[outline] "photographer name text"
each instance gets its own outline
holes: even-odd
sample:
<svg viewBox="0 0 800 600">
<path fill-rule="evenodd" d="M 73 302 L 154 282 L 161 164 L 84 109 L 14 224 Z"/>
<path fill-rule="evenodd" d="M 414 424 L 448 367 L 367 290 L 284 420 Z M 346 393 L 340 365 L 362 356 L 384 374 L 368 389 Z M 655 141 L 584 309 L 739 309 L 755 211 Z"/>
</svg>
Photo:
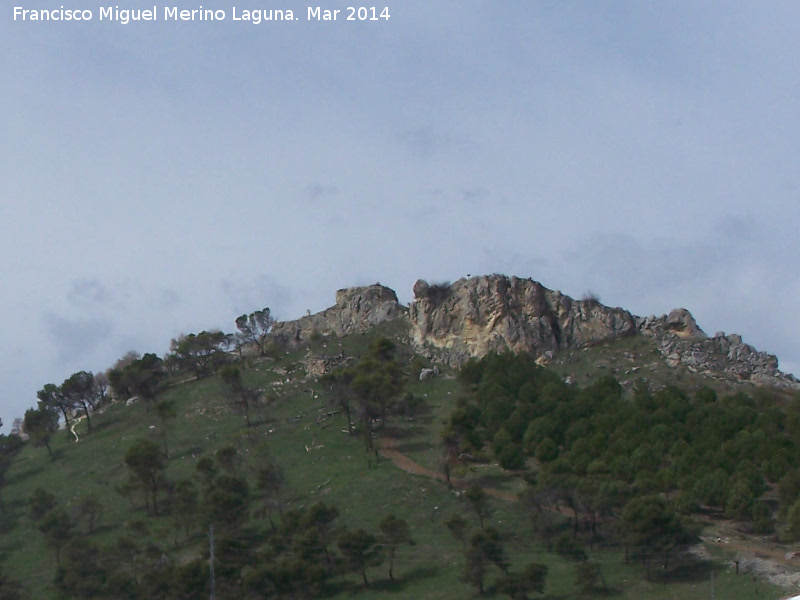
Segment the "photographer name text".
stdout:
<svg viewBox="0 0 800 600">
<path fill-rule="evenodd" d="M 168 22 L 193 22 L 226 21 L 242 22 L 256 25 L 264 23 L 287 21 L 350 22 L 387 22 L 390 18 L 389 8 L 385 6 L 351 6 L 331 10 L 316 6 L 308 6 L 305 10 L 259 9 L 232 7 L 228 10 L 218 9 L 206 9 L 201 6 L 195 9 L 188 9 L 176 6 L 160 6 L 155 5 L 151 8 L 143 9 L 130 9 L 113 6 L 100 7 L 95 10 L 66 8 L 50 9 L 28 9 L 17 6 L 13 7 L 13 20 L 28 22 L 85 22 L 94 20 L 112 22 L 126 25 L 131 23 L 163 21 Z"/>
</svg>

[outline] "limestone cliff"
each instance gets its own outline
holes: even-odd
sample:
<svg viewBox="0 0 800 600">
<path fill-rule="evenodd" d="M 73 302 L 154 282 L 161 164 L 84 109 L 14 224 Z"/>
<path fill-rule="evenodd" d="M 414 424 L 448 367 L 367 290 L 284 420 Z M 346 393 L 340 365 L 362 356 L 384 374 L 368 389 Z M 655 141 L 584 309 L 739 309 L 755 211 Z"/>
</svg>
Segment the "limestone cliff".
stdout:
<svg viewBox="0 0 800 600">
<path fill-rule="evenodd" d="M 400 319 L 407 325 L 411 344 L 419 353 L 454 367 L 471 358 L 506 350 L 530 353 L 551 360 L 559 350 L 600 344 L 627 336 L 644 335 L 653 338 L 666 363 L 673 368 L 682 367 L 717 380 L 744 381 L 790 389 L 800 389 L 800 382 L 794 376 L 780 372 L 777 358 L 745 344 L 739 335 L 717 334 L 709 339 L 687 309 L 675 309 L 669 315 L 638 317 L 621 308 L 610 308 L 593 299 L 576 300 L 532 280 L 500 275 L 490 275 L 461 279 L 451 284 L 431 285 L 421 279 L 413 286 L 414 298 L 408 308 L 400 305 L 394 291 L 379 284 L 336 291 L 336 305 L 319 313 L 296 320 L 276 324 L 273 330 L 274 337 L 295 346 L 317 335 L 345 335 L 364 332 L 381 323 Z"/>
<path fill-rule="evenodd" d="M 452 365 L 457 365 L 472 357 L 479 357 L 493 351 L 530 352 L 538 356 L 567 347 L 601 343 L 637 332 L 633 315 L 620 308 L 610 308 L 592 300 L 575 300 L 556 291 L 550 290 L 533 280 L 499 275 L 490 275 L 459 280 L 448 286 L 431 286 L 420 280 L 414 286 L 414 299 L 409 308 L 412 343 L 422 352 Z"/>
</svg>

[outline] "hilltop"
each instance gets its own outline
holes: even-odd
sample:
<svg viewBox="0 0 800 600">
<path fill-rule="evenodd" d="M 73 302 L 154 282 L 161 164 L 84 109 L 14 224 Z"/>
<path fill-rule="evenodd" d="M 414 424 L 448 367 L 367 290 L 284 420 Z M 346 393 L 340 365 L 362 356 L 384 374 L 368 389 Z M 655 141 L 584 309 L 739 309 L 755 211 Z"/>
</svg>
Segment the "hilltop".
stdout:
<svg viewBox="0 0 800 600">
<path fill-rule="evenodd" d="M 401 306 L 394 291 L 379 284 L 338 290 L 333 307 L 294 321 L 274 322 L 267 308 L 236 319 L 237 335 L 206 331 L 177 338 L 166 356 L 125 356 L 104 376 L 82 373 L 43 388 L 37 414 L 48 416 L 23 445 L 16 436 L 2 436 L 0 451 L 0 598 L 162 598 L 169 600 L 209 597 L 213 580 L 217 598 L 393 598 L 542 597 L 552 600 L 580 597 L 705 599 L 711 593 L 737 600 L 755 596 L 775 600 L 784 594 L 764 579 L 795 587 L 800 567 L 789 553 L 800 532 L 800 402 L 797 379 L 778 370 L 777 358 L 750 347 L 738 335 L 706 335 L 684 308 L 644 319 L 590 298 L 575 300 L 528 279 L 491 275 L 442 284 L 415 283 L 411 305 Z M 56 407 L 67 403 L 70 430 L 56 430 Z"/>
<path fill-rule="evenodd" d="M 481 358 L 489 353 L 506 351 L 530 353 L 544 364 L 553 362 L 560 351 L 599 346 L 639 335 L 653 341 L 667 366 L 674 369 L 680 366 L 692 373 L 717 381 L 732 384 L 747 382 L 787 390 L 800 390 L 800 380 L 779 370 L 777 357 L 745 344 L 740 335 L 720 332 L 710 337 L 700 328 L 689 311 L 683 308 L 674 309 L 668 315 L 639 317 L 624 309 L 608 307 L 593 298 L 578 300 L 547 288 L 534 280 L 500 275 L 461 278 L 451 284 L 431 284 L 419 279 L 413 287 L 414 298 L 408 307 L 399 304 L 396 292 L 380 284 L 337 290 L 335 305 L 316 314 L 276 324 L 273 332 L 294 347 L 307 342 L 315 336 L 339 336 L 365 332 L 381 323 L 397 321 L 408 326 L 408 341 L 417 353 L 456 368 L 471 358 Z"/>
</svg>

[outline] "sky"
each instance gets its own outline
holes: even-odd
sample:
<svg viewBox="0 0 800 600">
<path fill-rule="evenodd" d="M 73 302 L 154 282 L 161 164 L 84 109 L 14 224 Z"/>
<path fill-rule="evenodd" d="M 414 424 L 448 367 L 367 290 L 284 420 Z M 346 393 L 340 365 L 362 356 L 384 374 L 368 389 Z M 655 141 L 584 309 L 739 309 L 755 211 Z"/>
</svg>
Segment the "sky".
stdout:
<svg viewBox="0 0 800 600">
<path fill-rule="evenodd" d="M 800 219 L 800 4 L 792 0 L 753 3 L 530 0 L 385 0 L 389 20 L 347 21 L 346 2 L 323 2 L 312 6 L 342 10 L 336 21 L 308 21 L 306 4 L 282 0 L 256 3 L 247 8 L 294 10 L 296 21 L 233 21 L 235 0 L 180 4 L 225 12 L 224 21 L 165 21 L 163 1 L 127 2 L 118 8 L 156 8 L 157 21 L 119 22 L 99 19 L 101 5 L 94 0 L 15 2 L 23 8 L 92 10 L 92 21 L 14 21 L 13 1 L 0 12 L 0 243 L 2 338 L 0 412 L 5 428 L 36 403 L 36 391 L 79 370 L 103 371 L 129 350 L 165 354 L 176 335 L 216 328 L 233 332 L 237 315 L 267 307 L 282 321 L 331 306 L 338 288 L 381 282 L 409 303 L 416 278 L 442 283 L 472 274 L 502 273 L 532 279 L 577 298 L 591 290 L 605 303 L 644 316 L 686 306 L 709 335 L 721 329 L 778 356 L 783 370 L 800 374 L 798 242 Z"/>
</svg>

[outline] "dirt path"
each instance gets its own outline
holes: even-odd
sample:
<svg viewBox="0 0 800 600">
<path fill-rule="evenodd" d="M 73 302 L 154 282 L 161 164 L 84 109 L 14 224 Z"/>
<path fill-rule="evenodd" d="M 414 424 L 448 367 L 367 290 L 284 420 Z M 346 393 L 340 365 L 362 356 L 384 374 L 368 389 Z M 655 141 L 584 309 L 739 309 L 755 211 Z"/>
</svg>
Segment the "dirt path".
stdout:
<svg viewBox="0 0 800 600">
<path fill-rule="evenodd" d="M 702 537 L 706 544 L 724 548 L 729 553 L 734 550 L 739 557 L 743 571 L 760 575 L 774 584 L 789 589 L 798 589 L 800 585 L 800 575 L 795 559 L 785 556 L 786 550 L 767 543 L 759 543 L 755 540 L 737 540 L 732 530 L 718 524 L 714 529 L 709 522 L 705 525 L 715 533 Z M 445 482 L 444 474 L 420 465 L 398 450 L 398 438 L 388 437 L 381 440 L 380 455 L 390 460 L 398 468 L 411 474 Z M 514 502 L 518 500 L 516 495 L 496 489 L 484 487 L 485 493 L 492 497 Z M 454 488 L 465 490 L 471 483 L 464 480 L 451 477 L 451 483 Z"/>
<path fill-rule="evenodd" d="M 443 474 L 418 464 L 402 453 L 397 449 L 398 439 L 391 437 L 381 439 L 381 447 L 379 450 L 380 455 L 392 461 L 395 466 L 402 470 L 411 474 L 426 477 L 444 482 L 447 480 Z M 496 489 L 484 487 L 484 491 L 488 496 L 513 502 L 517 500 L 517 496 L 513 494 Z M 450 477 L 451 485 L 455 488 L 462 490 L 467 489 L 471 483 L 461 479 Z"/>
</svg>

